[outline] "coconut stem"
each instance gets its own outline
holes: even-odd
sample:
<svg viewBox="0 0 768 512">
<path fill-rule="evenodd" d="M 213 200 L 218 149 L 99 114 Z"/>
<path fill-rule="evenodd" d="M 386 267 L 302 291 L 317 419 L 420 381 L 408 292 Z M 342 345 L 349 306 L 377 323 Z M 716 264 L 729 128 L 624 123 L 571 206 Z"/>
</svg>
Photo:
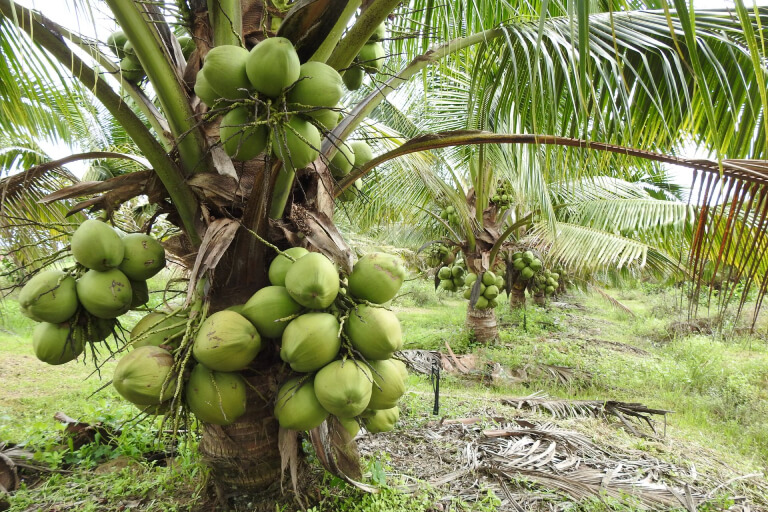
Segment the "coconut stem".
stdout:
<svg viewBox="0 0 768 512">
<path fill-rule="evenodd" d="M 240 0 L 207 0 L 209 20 L 213 30 L 215 46 L 228 45 L 232 45 L 244 47 L 242 36 L 242 13 Z"/>
</svg>

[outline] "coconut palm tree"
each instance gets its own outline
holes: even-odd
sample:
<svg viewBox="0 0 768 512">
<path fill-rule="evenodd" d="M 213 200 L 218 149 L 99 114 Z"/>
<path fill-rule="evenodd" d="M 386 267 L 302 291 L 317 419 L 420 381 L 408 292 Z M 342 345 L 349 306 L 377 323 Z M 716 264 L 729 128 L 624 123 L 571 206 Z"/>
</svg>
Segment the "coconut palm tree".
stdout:
<svg viewBox="0 0 768 512">
<path fill-rule="evenodd" d="M 91 197 L 74 208 L 112 211 L 116 205 L 145 194 L 179 231 L 165 247 L 191 269 L 190 290 L 198 290 L 213 312 L 241 302 L 267 283 L 265 265 L 273 254 L 263 241 L 275 246 L 310 245 L 349 271 L 352 254 L 333 223 L 334 199 L 375 166 L 401 155 L 454 146 L 458 149 L 421 156 L 422 163 L 441 158 L 452 166 L 468 161 L 476 202 L 474 222 L 479 222 L 493 186 L 488 163 L 511 152 L 492 149 L 498 143 L 534 144 L 519 154 L 552 164 L 526 174 L 525 187 L 537 187 L 542 174 L 564 172 L 562 182 L 576 177 L 571 159 L 588 168 L 587 150 L 602 149 L 636 157 L 666 158 L 626 148 L 671 149 L 681 133 L 690 133 L 730 157 L 762 158 L 767 137 L 762 115 L 767 103 L 760 43 L 766 23 L 763 10 L 748 11 L 741 6 L 736 17 L 719 12 L 691 14 L 682 0 L 675 1 L 675 11 L 639 11 L 655 2 L 580 2 L 576 13 L 564 2 L 449 2 L 382 0 L 369 2 L 334 0 L 288 4 L 234 0 L 158 2 L 134 0 L 74 1 L 81 27 L 104 11 L 123 29 L 148 79 L 137 82 L 134 68 L 121 70 L 105 43 L 54 22 L 52 12 L 36 12 L 10 0 L 0 0 L 0 128 L 7 133 L 67 136 L 67 122 L 50 115 L 48 107 L 75 93 L 103 107 L 132 140 L 143 159 L 124 154 L 98 155 L 103 159 L 133 159 L 145 168 L 95 184 L 82 184 L 47 197 L 58 200 Z M 292 41 L 302 61 L 321 61 L 340 71 L 360 64 L 353 62 L 378 26 L 388 19 L 387 67 L 366 79 L 368 94 L 349 97 L 342 110 L 343 120 L 324 136 L 319 158 L 293 175 L 291 165 L 266 153 L 245 162 L 231 161 L 220 147 L 217 122 L 192 89 L 203 58 L 214 46 L 229 45 L 248 47 L 277 34 Z M 287 462 L 299 459 L 295 435 L 278 431 L 271 404 L 283 370 L 275 351 L 260 356 L 248 373 L 253 390 L 245 416 L 231 426 L 203 425 L 200 449 L 221 492 L 273 489 L 281 474 L 281 453 Z M 416 89 L 443 80 L 442 97 L 457 89 L 468 102 L 439 102 L 432 105 L 440 134 L 424 137 L 415 117 L 403 119 L 405 139 L 381 141 L 396 146 L 335 183 L 330 162 L 343 141 L 364 136 L 368 117 L 390 97 L 395 105 Z M 342 430 L 330 425 L 312 431 L 311 438 L 323 465 L 355 484 L 355 454 Z M 733 163 L 681 162 L 708 174 L 749 181 L 753 175 Z M 183 26 L 196 43 L 186 59 L 172 31 Z M 554 219 L 550 203 L 541 204 L 543 219 Z M 748 124 L 751 133 L 734 137 L 735 129 Z M 39 178 L 47 172 L 37 166 L 26 173 Z M 469 212 L 454 188 L 453 201 Z M 274 124 L 286 113 L 274 110 Z M 72 158 L 94 158 L 85 152 Z"/>
</svg>

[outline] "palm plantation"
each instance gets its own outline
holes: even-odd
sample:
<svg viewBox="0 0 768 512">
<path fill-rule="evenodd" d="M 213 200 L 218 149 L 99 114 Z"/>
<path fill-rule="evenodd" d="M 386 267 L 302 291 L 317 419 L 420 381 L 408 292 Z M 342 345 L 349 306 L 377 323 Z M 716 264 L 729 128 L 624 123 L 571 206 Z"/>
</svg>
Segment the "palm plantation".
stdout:
<svg viewBox="0 0 768 512">
<path fill-rule="evenodd" d="M 453 205 L 461 214 L 456 234 L 474 271 L 489 270 L 489 255 L 511 236 L 525 234 L 542 247 L 555 244 L 552 257 L 577 267 L 654 263 L 662 271 L 674 265 L 667 229 L 691 226 L 691 213 L 685 205 L 655 201 L 639 192 L 631 177 L 646 158 L 671 162 L 686 136 L 730 159 L 763 159 L 768 136 L 762 114 L 768 105 L 760 48 L 766 19 L 761 9 L 691 14 L 677 1 L 679 11 L 639 11 L 646 8 L 672 7 L 652 2 L 580 2 L 575 13 L 559 2 L 514 5 L 505 2 L 451 3 L 375 1 L 369 2 L 299 2 L 289 11 L 236 0 L 161 4 L 128 0 L 76 3 L 84 21 L 97 9 L 109 11 L 134 47 L 148 80 L 135 84 L 124 77 L 104 42 L 94 41 L 52 21 L 53 13 L 31 11 L 9 0 L 1 0 L 0 129 L 15 151 L 2 150 L 4 169 L 28 169 L 27 182 L 3 198 L 4 225 L 23 243 L 25 272 L 52 262 L 34 255 L 35 236 L 62 244 L 76 226 L 59 203 L 30 207 L 32 200 L 62 187 L 60 163 L 45 167 L 34 138 L 78 140 L 83 153 L 72 158 L 126 163 L 113 179 L 58 193 L 55 199 L 87 199 L 75 209 L 92 208 L 113 218 L 120 205 L 145 195 L 151 204 L 149 220 L 162 216 L 176 228 L 165 249 L 190 270 L 202 270 L 190 277 L 211 312 L 242 303 L 267 284 L 266 267 L 275 254 L 263 241 L 282 249 L 302 244 L 323 253 L 348 273 L 353 256 L 333 222 L 334 215 L 349 215 L 363 230 L 375 223 L 413 223 L 436 203 Z M 193 92 L 197 73 L 209 49 L 223 45 L 250 47 L 274 34 L 291 39 L 302 61 L 321 61 L 340 71 L 347 69 L 380 24 L 386 21 L 389 32 L 384 69 L 342 100 L 340 124 L 324 134 L 320 157 L 293 177 L 287 163 L 266 152 L 245 162 L 231 161 L 221 149 L 217 122 Z M 277 386 L 285 376 L 277 353 L 266 353 L 247 370 L 254 392 L 245 415 L 232 426 L 204 425 L 200 448 L 222 493 L 273 489 L 281 474 L 279 435 L 271 407 Z M 734 188 L 734 201 L 698 217 L 691 268 L 695 273 L 707 258 L 741 265 L 744 275 L 764 287 L 763 250 L 738 256 L 729 239 L 751 237 L 760 248 L 765 219 L 751 212 L 764 202 L 758 164 L 679 161 L 698 171 L 705 194 L 717 194 L 719 179 Z M 499 179 L 512 183 L 518 192 L 512 212 L 490 240 L 479 236 L 489 226 L 483 217 Z M 330 163 L 342 141 L 368 140 L 378 156 L 337 181 Z M 195 41 L 195 50 L 184 60 L 163 14 L 178 20 Z M 335 205 L 334 199 L 368 174 L 360 199 Z M 340 449 L 332 428 L 331 437 L 312 436 L 316 448 L 328 445 L 331 461 Z M 584 246 L 604 256 L 583 262 Z M 609 187 L 596 178 L 606 174 L 616 179 Z M 341 476 L 355 470 L 331 464 Z M 38 223 L 31 230 L 22 213 Z"/>
</svg>

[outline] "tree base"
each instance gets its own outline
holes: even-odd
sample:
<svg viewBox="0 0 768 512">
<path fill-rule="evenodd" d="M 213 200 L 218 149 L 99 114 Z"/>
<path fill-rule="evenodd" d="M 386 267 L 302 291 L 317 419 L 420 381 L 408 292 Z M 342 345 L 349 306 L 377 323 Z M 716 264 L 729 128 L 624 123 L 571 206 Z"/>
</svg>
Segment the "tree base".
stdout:
<svg viewBox="0 0 768 512">
<path fill-rule="evenodd" d="M 494 309 L 476 309 L 468 305 L 466 321 L 466 327 L 470 332 L 470 336 L 476 341 L 485 344 L 493 343 L 498 338 L 498 332 L 496 315 Z"/>
<path fill-rule="evenodd" d="M 525 290 L 512 287 L 509 296 L 509 306 L 510 310 L 514 310 L 525 306 L 526 302 Z"/>
<path fill-rule="evenodd" d="M 272 399 L 276 394 L 278 387 L 284 376 L 283 364 L 272 364 L 271 357 L 265 357 L 261 367 L 244 376 L 249 385 L 247 391 L 247 408 L 245 414 L 232 424 L 225 426 L 204 424 L 199 448 L 203 462 L 211 469 L 211 477 L 221 502 L 234 495 L 260 493 L 275 489 L 279 492 L 281 479 L 281 459 L 278 440 L 278 432 L 279 424 L 274 416 Z"/>
</svg>

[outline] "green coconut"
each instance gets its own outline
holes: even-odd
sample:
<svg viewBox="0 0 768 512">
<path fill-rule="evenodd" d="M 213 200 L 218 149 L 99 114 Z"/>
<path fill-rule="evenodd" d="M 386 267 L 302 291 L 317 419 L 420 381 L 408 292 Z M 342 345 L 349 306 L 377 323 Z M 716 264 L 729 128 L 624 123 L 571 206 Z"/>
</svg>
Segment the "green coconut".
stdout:
<svg viewBox="0 0 768 512">
<path fill-rule="evenodd" d="M 542 269 L 543 265 L 540 259 L 534 257 L 533 261 L 530 262 L 530 266 L 534 271 L 538 271 Z"/>
<path fill-rule="evenodd" d="M 220 97 L 228 99 L 240 99 L 247 98 L 252 87 L 246 72 L 246 62 L 250 53 L 244 48 L 233 45 L 222 45 L 212 48 L 205 57 L 203 68 L 209 85 Z"/>
<path fill-rule="evenodd" d="M 125 251 L 123 243 L 117 232 L 106 223 L 95 219 L 90 219 L 83 222 L 75 231 L 71 239 L 71 251 L 76 261 L 87 268 L 100 271 L 104 271 L 118 267 L 123 260 Z"/>
<path fill-rule="evenodd" d="M 349 68 L 345 70 L 342 76 L 343 81 L 347 89 L 351 91 L 359 89 L 362 85 L 365 74 L 364 69 L 360 66 L 354 65 Z"/>
<path fill-rule="evenodd" d="M 102 272 L 90 269 L 77 282 L 77 294 L 80 302 L 86 310 L 94 316 L 107 319 L 115 318 L 125 313 L 130 309 L 133 296 L 130 280 L 120 271 L 115 269 Z"/>
<path fill-rule="evenodd" d="M 193 344 L 193 355 L 198 362 L 215 371 L 238 371 L 246 368 L 257 355 L 261 347 L 261 339 L 256 328 L 247 318 L 233 311 L 223 310 L 209 316 L 201 325 Z"/>
<path fill-rule="evenodd" d="M 175 316 L 171 316 L 157 312 L 151 312 L 140 319 L 130 332 L 130 341 L 133 348 L 144 346 L 177 345 L 180 338 L 179 334 L 185 331 L 186 327 L 186 318 Z"/>
<path fill-rule="evenodd" d="M 521 270 L 527 267 L 527 265 L 525 261 L 521 258 L 513 260 L 513 267 L 517 270 Z"/>
<path fill-rule="evenodd" d="M 175 388 L 175 379 L 172 374 L 174 361 L 173 356 L 167 351 L 161 348 L 152 346 L 146 346 L 135 349 L 121 358 L 118 362 L 113 375 L 113 384 L 118 393 L 130 402 L 140 406 L 157 405 L 173 396 Z"/>
<path fill-rule="evenodd" d="M 135 281 L 129 279 L 132 291 L 132 300 L 131 298 L 130 308 L 136 308 L 147 303 L 149 300 L 149 293 L 148 286 L 147 282 L 143 280 L 139 281 Z"/>
<path fill-rule="evenodd" d="M 355 156 L 355 166 L 359 167 L 366 164 L 371 161 L 374 157 L 371 147 L 364 141 L 354 141 L 349 144 L 353 151 Z"/>
<path fill-rule="evenodd" d="M 386 38 L 387 34 L 385 22 L 382 22 L 374 31 L 369 38 L 369 41 L 380 41 Z"/>
<path fill-rule="evenodd" d="M 202 69 L 197 73 L 194 88 L 195 94 L 209 107 L 213 106 L 215 102 L 221 98 L 221 97 L 210 85 Z"/>
<path fill-rule="evenodd" d="M 183 56 L 185 60 L 189 60 L 192 53 L 196 48 L 195 41 L 189 36 L 182 36 L 178 38 L 178 40 Z"/>
<path fill-rule="evenodd" d="M 488 300 L 485 296 L 481 295 L 482 296 L 479 296 L 474 306 L 474 308 L 479 310 L 486 309 L 487 309 L 489 305 L 489 301 Z"/>
<path fill-rule="evenodd" d="M 293 430 L 310 430 L 320 425 L 330 415 L 319 402 L 315 394 L 314 382 L 310 379 L 302 383 L 299 378 L 292 378 L 285 382 L 278 391 L 274 414 L 282 428 Z"/>
<path fill-rule="evenodd" d="M 339 322 L 333 314 L 317 312 L 301 315 L 290 322 L 283 333 L 280 354 L 281 359 L 289 364 L 294 371 L 301 372 L 311 372 L 319 369 L 333 360 L 338 354 L 341 344 L 339 336 Z"/>
<path fill-rule="evenodd" d="M 496 298 L 499 294 L 499 288 L 494 284 L 495 285 L 488 286 L 485 291 L 484 290 L 483 296 L 490 301 L 491 300 Z"/>
<path fill-rule="evenodd" d="M 408 370 L 406 364 L 402 361 L 398 359 L 388 359 L 398 370 L 403 382 L 405 386 L 409 378 Z"/>
<path fill-rule="evenodd" d="M 528 250 L 523 253 L 523 254 L 521 258 L 528 266 L 535 258 L 535 257 L 532 251 Z"/>
<path fill-rule="evenodd" d="M 393 408 L 381 410 L 376 410 L 374 414 L 364 419 L 364 424 L 367 430 L 371 433 L 379 433 L 391 431 L 393 430 L 396 423 L 399 419 L 399 407 L 393 407 Z"/>
<path fill-rule="evenodd" d="M 270 338 L 280 338 L 291 320 L 282 320 L 297 314 L 304 308 L 294 300 L 283 286 L 267 286 L 256 292 L 244 305 L 240 313 L 256 327 L 261 337 Z"/>
<path fill-rule="evenodd" d="M 242 314 L 245 306 L 245 304 L 237 304 L 226 308 L 226 310 L 233 311 L 237 313 Z"/>
<path fill-rule="evenodd" d="M 349 434 L 352 439 L 359 433 L 360 429 L 360 424 L 357 419 L 353 418 L 335 418 Z"/>
<path fill-rule="evenodd" d="M 337 151 L 333 158 L 331 159 L 330 164 L 331 171 L 334 178 L 341 178 L 347 175 L 353 167 L 355 163 L 355 155 L 351 148 L 345 143 L 337 144 Z"/>
<path fill-rule="evenodd" d="M 146 74 L 138 58 L 135 55 L 127 54 L 120 60 L 120 71 L 121 75 L 127 82 L 134 83 L 140 82 L 146 75 Z"/>
<path fill-rule="evenodd" d="M 57 324 L 44 322 L 37 325 L 33 331 L 32 337 L 34 353 L 40 361 L 53 365 L 58 365 L 67 363 L 77 358 L 84 350 L 84 337 L 81 329 L 68 322 Z"/>
<path fill-rule="evenodd" d="M 312 309 L 324 309 L 331 305 L 337 296 L 340 287 L 338 271 L 332 262 L 325 256 L 319 253 L 310 253 L 297 260 L 288 270 L 285 276 L 285 286 L 288 292 L 294 300 L 303 306 Z"/>
<path fill-rule="evenodd" d="M 119 31 L 112 32 L 107 38 L 106 43 L 109 48 L 117 57 L 121 59 L 125 56 L 124 47 L 127 41 L 127 37 L 122 31 L 118 30 Z"/>
<path fill-rule="evenodd" d="M 534 270 L 530 267 L 525 267 L 520 271 L 520 275 L 521 279 L 525 280 L 529 280 L 535 274 Z"/>
<path fill-rule="evenodd" d="M 261 41 L 251 50 L 246 61 L 246 72 L 251 84 L 255 90 L 271 98 L 277 98 L 283 90 L 299 79 L 301 63 L 291 41 L 282 37 L 273 37 Z"/>
<path fill-rule="evenodd" d="M 320 124 L 325 131 L 329 131 L 336 127 L 340 120 L 340 112 L 329 109 L 320 109 L 304 113 L 310 118 Z"/>
<path fill-rule="evenodd" d="M 487 271 L 483 273 L 482 281 L 485 286 L 490 286 L 495 284 L 496 278 L 495 274 L 491 271 Z"/>
<path fill-rule="evenodd" d="M 74 315 L 79 304 L 76 289 L 75 280 L 63 271 L 52 269 L 43 271 L 32 277 L 19 293 L 18 300 L 22 314 L 38 322 L 60 323 L 66 321 Z"/>
<path fill-rule="evenodd" d="M 122 237 L 122 243 L 124 247 L 124 256 L 122 261 L 117 268 L 133 281 L 137 281 L 146 280 L 154 276 L 164 268 L 166 261 L 164 248 L 160 242 L 151 236 L 141 233 L 132 233 Z"/>
<path fill-rule="evenodd" d="M 360 191 L 362 191 L 363 187 L 363 183 L 362 179 L 356 179 L 352 186 L 346 188 L 338 198 L 341 202 L 348 202 L 354 200 L 358 196 Z"/>
<path fill-rule="evenodd" d="M 219 372 L 210 370 L 201 364 L 197 364 L 193 369 L 185 388 L 185 399 L 190 411 L 201 421 L 212 424 L 221 425 L 230 425 L 246 412 L 246 395 L 247 383 L 239 373 Z"/>
<path fill-rule="evenodd" d="M 344 94 L 344 86 L 342 78 L 336 70 L 326 64 L 316 61 L 310 61 L 301 65 L 299 78 L 287 94 L 288 102 L 300 104 L 300 106 L 333 107 L 338 104 Z"/>
<path fill-rule="evenodd" d="M 321 136 L 319 130 L 308 121 L 298 116 L 292 116 L 286 125 L 282 125 L 278 128 L 273 146 L 276 157 L 281 160 L 288 169 L 294 171 L 305 167 L 315 160 L 319 154 L 319 149 L 321 145 Z"/>
<path fill-rule="evenodd" d="M 405 266 L 398 256 L 381 252 L 373 252 L 365 255 L 358 260 L 348 278 L 350 293 L 355 297 L 377 304 L 381 304 L 390 300 L 394 297 L 400 288 L 406 276 Z"/>
<path fill-rule="evenodd" d="M 285 275 L 290 267 L 294 263 L 289 258 L 279 253 L 271 263 L 268 271 L 268 275 L 270 283 L 277 286 L 284 286 L 285 282 Z M 307 249 L 300 247 L 293 247 L 283 251 L 284 253 L 296 260 L 310 253 Z"/>
<path fill-rule="evenodd" d="M 360 414 L 365 410 L 370 400 L 372 389 L 372 377 L 369 369 L 352 360 L 337 360 L 328 364 L 316 373 L 314 381 L 315 395 L 324 409 L 334 415 L 341 418 L 351 418 Z"/>
<path fill-rule="evenodd" d="M 393 408 L 405 391 L 405 384 L 402 377 L 401 369 L 390 359 L 389 360 L 371 361 L 372 373 L 374 382 L 372 388 L 372 393 L 370 401 L 367 408 L 376 410 Z"/>
<path fill-rule="evenodd" d="M 372 73 L 376 73 L 382 68 L 384 61 L 385 53 L 383 45 L 379 42 L 370 42 L 365 44 L 358 54 L 358 59 L 366 72 Z"/>
<path fill-rule="evenodd" d="M 224 149 L 227 155 L 238 161 L 246 161 L 254 158 L 264 150 L 267 144 L 269 131 L 265 124 L 255 124 L 250 109 L 244 106 L 240 106 L 230 110 L 222 119 L 220 126 L 220 138 Z"/>
<path fill-rule="evenodd" d="M 135 56 L 135 49 L 134 45 L 130 41 L 126 39 L 126 41 L 123 46 L 123 51 L 126 56 Z"/>
<path fill-rule="evenodd" d="M 384 308 L 360 305 L 350 315 L 345 325 L 345 330 L 353 346 L 368 360 L 380 360 L 389 359 L 395 351 L 402 348 L 402 335 L 400 323 L 395 314 Z"/>
</svg>

